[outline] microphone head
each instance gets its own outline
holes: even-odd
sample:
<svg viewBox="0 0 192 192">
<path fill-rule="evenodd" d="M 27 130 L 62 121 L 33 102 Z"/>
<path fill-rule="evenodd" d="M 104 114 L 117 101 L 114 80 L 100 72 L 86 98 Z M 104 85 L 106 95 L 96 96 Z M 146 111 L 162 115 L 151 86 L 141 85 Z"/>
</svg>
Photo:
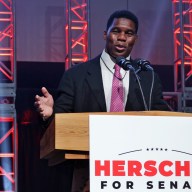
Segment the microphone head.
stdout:
<svg viewBox="0 0 192 192">
<path fill-rule="evenodd" d="M 138 65 L 140 67 L 141 71 L 146 71 L 150 70 L 153 71 L 153 67 L 152 69 L 150 62 L 148 60 L 140 59 L 142 58 L 138 58 L 134 60 L 134 63 Z"/>
<path fill-rule="evenodd" d="M 124 63 L 126 59 L 123 57 L 122 56 L 118 56 L 117 58 L 116 56 L 116 62 L 118 65 L 122 63 L 123 61 Z"/>
<path fill-rule="evenodd" d="M 116 63 L 125 70 L 131 70 L 129 69 L 134 70 L 131 68 L 133 68 L 131 64 L 130 60 L 128 60 L 125 58 L 121 56 L 118 56 L 116 59 Z"/>
</svg>

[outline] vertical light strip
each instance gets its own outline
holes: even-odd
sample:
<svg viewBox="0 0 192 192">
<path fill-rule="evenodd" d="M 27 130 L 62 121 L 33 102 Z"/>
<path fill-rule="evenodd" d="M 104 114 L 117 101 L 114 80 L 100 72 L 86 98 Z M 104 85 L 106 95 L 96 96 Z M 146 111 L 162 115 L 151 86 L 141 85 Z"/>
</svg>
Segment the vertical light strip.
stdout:
<svg viewBox="0 0 192 192">
<path fill-rule="evenodd" d="M 66 58 L 65 69 L 67 69 L 76 64 L 78 64 L 87 61 L 89 57 L 90 52 L 88 48 L 89 36 L 88 38 L 89 28 L 88 24 L 89 20 L 89 13 L 88 8 L 89 10 L 89 4 L 88 0 L 67 0 L 66 3 L 66 20 L 67 18 L 65 30 L 66 28 Z"/>
<path fill-rule="evenodd" d="M 0 3 L 0 173 L 1 177 L 0 184 L 0 192 L 9 191 L 13 192 L 17 191 L 17 186 L 16 182 L 17 174 L 17 152 L 16 147 L 17 149 L 16 142 L 16 123 L 15 100 L 15 92 L 16 88 L 15 81 L 16 83 L 15 68 L 16 64 L 15 53 L 15 10 L 14 6 L 16 6 L 12 0 L 6 1 L 8 0 L 1 0 Z"/>
</svg>

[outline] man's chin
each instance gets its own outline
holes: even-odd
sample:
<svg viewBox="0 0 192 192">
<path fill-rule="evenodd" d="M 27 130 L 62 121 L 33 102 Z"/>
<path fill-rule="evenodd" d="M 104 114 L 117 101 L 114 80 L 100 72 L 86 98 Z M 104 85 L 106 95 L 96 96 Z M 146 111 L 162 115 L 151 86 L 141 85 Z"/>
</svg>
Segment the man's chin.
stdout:
<svg viewBox="0 0 192 192">
<path fill-rule="evenodd" d="M 120 57 L 126 57 L 124 58 L 128 57 L 128 55 L 124 53 L 116 53 L 111 56 L 115 58 Z"/>
</svg>

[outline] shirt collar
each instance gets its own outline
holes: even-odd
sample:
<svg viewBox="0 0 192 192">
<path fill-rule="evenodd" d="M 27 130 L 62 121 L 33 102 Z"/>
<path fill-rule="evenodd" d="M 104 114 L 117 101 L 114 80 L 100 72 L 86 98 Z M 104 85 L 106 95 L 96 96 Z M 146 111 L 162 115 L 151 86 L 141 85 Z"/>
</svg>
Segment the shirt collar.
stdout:
<svg viewBox="0 0 192 192">
<path fill-rule="evenodd" d="M 111 58 L 109 54 L 105 51 L 105 48 L 102 52 L 101 57 L 102 59 L 110 70 L 114 70 L 114 67 L 115 63 Z M 130 55 L 125 59 L 130 60 Z"/>
</svg>

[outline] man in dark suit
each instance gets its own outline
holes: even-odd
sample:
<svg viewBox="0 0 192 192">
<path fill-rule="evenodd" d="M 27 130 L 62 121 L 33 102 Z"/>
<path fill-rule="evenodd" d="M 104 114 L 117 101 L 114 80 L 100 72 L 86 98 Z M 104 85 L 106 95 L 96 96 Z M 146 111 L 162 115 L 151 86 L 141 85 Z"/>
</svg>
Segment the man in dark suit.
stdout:
<svg viewBox="0 0 192 192">
<path fill-rule="evenodd" d="M 110 111 L 112 80 L 114 72 L 115 59 L 120 56 L 130 60 L 130 54 L 137 39 L 138 21 L 137 17 L 129 11 L 118 11 L 112 14 L 108 21 L 106 31 L 104 31 L 104 40 L 106 40 L 106 46 L 102 53 L 102 54 L 91 60 L 74 67 L 65 72 L 61 80 L 58 90 L 58 96 L 55 105 L 53 99 L 45 87 L 42 88 L 43 97 L 36 95 L 35 105 L 44 119 L 48 119 L 55 112 L 103 112 Z M 169 110 L 168 106 L 163 100 L 160 80 L 156 74 L 154 74 L 154 80 L 153 80 L 151 71 L 142 71 L 138 74 L 139 78 L 139 83 L 132 71 L 126 71 L 121 68 L 122 79 L 119 81 L 122 81 L 124 88 L 124 110 L 127 111 L 160 110 Z"/>
<path fill-rule="evenodd" d="M 126 10 L 121 10 L 113 13 L 108 20 L 106 29 L 104 32 L 104 39 L 106 42 L 105 48 L 99 56 L 91 60 L 71 68 L 65 72 L 61 80 L 58 90 L 58 96 L 54 104 L 53 98 L 45 87 L 42 88 L 42 92 L 43 96 L 36 95 L 35 104 L 40 114 L 44 120 L 48 120 L 55 112 L 59 113 L 70 112 L 111 112 L 112 92 L 112 84 L 113 78 L 117 78 L 119 82 L 123 87 L 123 107 L 122 111 L 133 111 L 156 110 L 169 110 L 168 106 L 163 100 L 160 80 L 156 74 L 148 70 L 139 72 L 137 79 L 134 72 L 130 70 L 127 71 L 121 68 L 120 71 L 121 77 L 117 77 L 114 75 L 115 71 L 114 67 L 116 62 L 116 57 L 121 57 L 131 61 L 131 57 L 130 55 L 133 47 L 138 37 L 137 33 L 138 29 L 138 19 L 134 14 Z M 133 63 L 133 67 L 137 67 L 136 64 Z"/>
</svg>

